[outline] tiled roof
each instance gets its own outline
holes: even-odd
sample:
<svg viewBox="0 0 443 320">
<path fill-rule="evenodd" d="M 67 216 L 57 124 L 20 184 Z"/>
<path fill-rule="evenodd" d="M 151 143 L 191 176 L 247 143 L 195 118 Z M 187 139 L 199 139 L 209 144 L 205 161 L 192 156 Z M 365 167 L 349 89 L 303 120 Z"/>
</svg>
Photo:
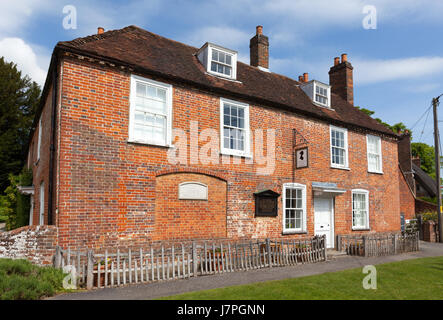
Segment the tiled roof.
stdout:
<svg viewBox="0 0 443 320">
<path fill-rule="evenodd" d="M 265 105 L 281 108 L 328 121 L 337 124 L 345 124 L 374 131 L 396 137 L 397 135 L 335 94 L 331 94 L 331 106 L 333 110 L 316 106 L 299 87 L 300 82 L 275 73 L 263 71 L 244 63 L 238 62 L 237 69 L 237 81 L 231 81 L 212 76 L 206 73 L 204 68 L 195 55 L 198 49 L 157 35 L 135 26 L 130 26 L 122 29 L 105 32 L 101 34 L 58 43 L 56 48 L 83 54 L 100 57 L 131 66 L 135 69 L 163 76 L 204 88 L 210 91 L 224 93 Z"/>
<path fill-rule="evenodd" d="M 420 184 L 429 194 L 432 198 L 436 196 L 436 181 L 418 166 L 414 163 L 412 163 L 412 168 L 414 172 L 414 177 Z"/>
</svg>

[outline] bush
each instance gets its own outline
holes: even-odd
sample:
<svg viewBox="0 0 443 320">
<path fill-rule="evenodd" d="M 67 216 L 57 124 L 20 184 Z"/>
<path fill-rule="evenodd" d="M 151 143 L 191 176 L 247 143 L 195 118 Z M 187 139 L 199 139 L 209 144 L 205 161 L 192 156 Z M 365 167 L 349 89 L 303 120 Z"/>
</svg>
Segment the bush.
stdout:
<svg viewBox="0 0 443 320">
<path fill-rule="evenodd" d="M 32 185 L 32 172 L 30 169 L 24 168 L 20 174 L 16 176 L 11 174 L 9 176 L 10 185 L 5 190 L 5 195 L 0 197 L 0 216 L 7 217 L 6 222 L 6 230 L 10 230 L 28 225 L 30 208 L 30 196 L 22 194 L 18 191 L 18 186 L 27 186 Z"/>
<path fill-rule="evenodd" d="M 428 221 L 436 221 L 438 220 L 438 216 L 436 211 L 429 211 L 425 212 L 420 212 L 422 213 L 418 214 L 422 216 L 422 220 L 423 222 Z"/>
<path fill-rule="evenodd" d="M 58 292 L 63 290 L 62 283 L 64 276 L 65 276 L 61 270 L 50 267 L 41 267 L 33 265 L 29 261 L 21 259 L 17 260 L 5 259 L 0 259 L 0 300 L 34 300 L 53 295 Z"/>
</svg>

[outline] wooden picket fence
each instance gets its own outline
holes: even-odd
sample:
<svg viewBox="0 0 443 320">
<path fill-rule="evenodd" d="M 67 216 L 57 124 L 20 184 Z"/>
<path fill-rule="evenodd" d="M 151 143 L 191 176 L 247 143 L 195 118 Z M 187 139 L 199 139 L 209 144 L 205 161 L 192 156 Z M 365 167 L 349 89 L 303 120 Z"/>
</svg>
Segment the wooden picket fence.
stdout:
<svg viewBox="0 0 443 320">
<path fill-rule="evenodd" d="M 411 233 L 388 233 L 378 234 L 356 235 L 337 235 L 337 250 L 345 252 L 349 255 L 357 255 L 366 257 L 392 255 L 409 252 L 419 251 L 419 232 L 413 232 Z"/>
<path fill-rule="evenodd" d="M 74 267 L 74 280 L 77 287 L 96 288 L 120 286 L 127 284 L 179 279 L 205 275 L 293 265 L 319 262 L 327 260 L 325 241 L 325 236 L 317 236 L 310 238 L 297 240 L 279 239 L 256 239 L 248 241 L 234 241 L 230 240 L 220 241 L 192 241 L 181 243 L 155 243 L 146 248 L 119 250 L 106 250 L 97 254 L 91 250 L 84 252 L 57 247 L 54 259 L 55 268 Z"/>
</svg>

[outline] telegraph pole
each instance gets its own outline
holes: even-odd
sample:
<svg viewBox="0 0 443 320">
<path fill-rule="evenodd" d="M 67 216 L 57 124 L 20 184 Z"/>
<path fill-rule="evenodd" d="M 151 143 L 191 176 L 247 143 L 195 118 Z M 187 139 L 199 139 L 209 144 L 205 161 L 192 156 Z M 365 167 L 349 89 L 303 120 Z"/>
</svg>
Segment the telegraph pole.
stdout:
<svg viewBox="0 0 443 320">
<path fill-rule="evenodd" d="M 438 225 L 439 239 L 440 243 L 443 243 L 442 215 L 441 205 L 440 172 L 440 163 L 439 136 L 438 123 L 437 108 L 439 103 L 439 99 L 442 95 L 432 99 L 434 122 L 434 134 L 435 156 L 436 179 L 437 193 L 437 202 L 438 206 L 437 210 L 438 216 Z"/>
</svg>

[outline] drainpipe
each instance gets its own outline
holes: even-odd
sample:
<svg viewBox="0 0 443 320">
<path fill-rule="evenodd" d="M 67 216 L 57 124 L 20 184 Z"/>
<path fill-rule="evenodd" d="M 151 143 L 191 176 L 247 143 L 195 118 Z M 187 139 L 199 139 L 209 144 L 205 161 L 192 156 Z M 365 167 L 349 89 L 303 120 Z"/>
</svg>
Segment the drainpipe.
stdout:
<svg viewBox="0 0 443 320">
<path fill-rule="evenodd" d="M 51 126 L 51 130 L 50 153 L 49 170 L 48 193 L 48 225 L 53 225 L 53 198 L 54 162 L 54 158 L 55 148 L 54 144 L 56 135 L 55 124 L 56 126 L 56 119 L 58 83 L 58 62 L 57 53 L 54 53 L 54 68 L 52 72 L 52 83 L 53 87 L 52 94 L 52 103 Z"/>
</svg>

